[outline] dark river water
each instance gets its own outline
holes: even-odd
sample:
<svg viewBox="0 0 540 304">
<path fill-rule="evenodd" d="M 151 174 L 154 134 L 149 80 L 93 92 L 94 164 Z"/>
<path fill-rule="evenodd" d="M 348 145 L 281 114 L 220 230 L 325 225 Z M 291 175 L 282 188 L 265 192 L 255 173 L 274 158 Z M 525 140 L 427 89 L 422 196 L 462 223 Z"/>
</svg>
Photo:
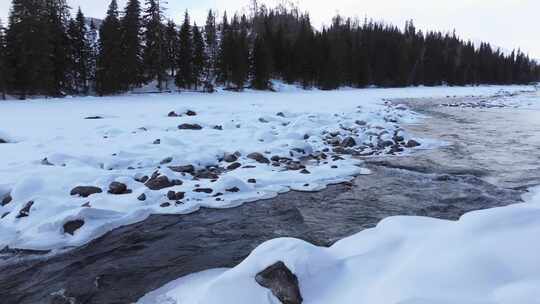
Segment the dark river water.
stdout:
<svg viewBox="0 0 540 304">
<path fill-rule="evenodd" d="M 430 150 L 421 150 L 407 156 L 381 157 L 366 159 L 366 164 L 374 174 L 359 177 L 349 184 L 333 185 L 322 191 L 314 193 L 290 192 L 269 200 L 246 204 L 237 208 L 222 210 L 203 209 L 195 213 L 186 215 L 155 215 L 142 222 L 116 229 L 82 247 L 61 253 L 44 255 L 29 255 L 23 252 L 12 252 L 0 260 L 0 303 L 13 304 L 62 303 L 133 303 L 145 294 L 179 277 L 206 269 L 235 266 L 263 241 L 278 237 L 297 237 L 322 246 L 328 246 L 337 240 L 376 225 L 381 219 L 396 215 L 420 215 L 454 220 L 470 211 L 517 203 L 528 186 L 540 184 L 540 111 L 509 108 L 454 108 L 437 106 L 447 100 L 425 100 L 403 101 L 425 116 L 419 123 L 403 126 L 419 137 L 445 141 L 446 145 Z"/>
</svg>

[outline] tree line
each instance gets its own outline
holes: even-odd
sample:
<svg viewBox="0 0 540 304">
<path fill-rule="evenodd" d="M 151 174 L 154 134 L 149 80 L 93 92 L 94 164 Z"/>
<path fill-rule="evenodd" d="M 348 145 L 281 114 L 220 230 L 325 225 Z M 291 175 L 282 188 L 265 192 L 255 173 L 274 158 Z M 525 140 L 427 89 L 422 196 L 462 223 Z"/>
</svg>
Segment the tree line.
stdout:
<svg viewBox="0 0 540 304">
<path fill-rule="evenodd" d="M 334 17 L 330 25 L 318 30 L 313 27 L 308 14 L 291 5 L 280 5 L 272 9 L 253 1 L 250 14 L 218 15 L 210 9 L 205 25 L 192 24 L 187 10 L 180 25 L 166 18 L 165 9 L 158 0 L 146 0 L 143 6 L 139 0 L 130 0 L 121 12 L 115 0 L 111 1 L 104 20 L 87 19 L 79 9 L 73 18 L 66 0 L 13 0 L 7 28 L 0 27 L 0 89 L 3 97 L 10 94 L 24 98 L 28 96 L 101 95 L 117 94 L 150 84 L 160 91 L 173 89 L 211 91 L 217 86 L 240 91 L 248 87 L 259 90 L 272 90 L 271 79 L 277 79 L 306 88 L 334 89 L 345 86 L 356 87 L 380 86 L 386 87 L 429 85 L 526 84 L 540 80 L 540 66 L 520 50 L 507 54 L 487 43 L 476 46 L 471 42 L 460 39 L 455 33 L 423 32 L 416 29 L 412 21 L 407 22 L 404 29 L 371 20 L 346 19 L 338 15 Z"/>
</svg>

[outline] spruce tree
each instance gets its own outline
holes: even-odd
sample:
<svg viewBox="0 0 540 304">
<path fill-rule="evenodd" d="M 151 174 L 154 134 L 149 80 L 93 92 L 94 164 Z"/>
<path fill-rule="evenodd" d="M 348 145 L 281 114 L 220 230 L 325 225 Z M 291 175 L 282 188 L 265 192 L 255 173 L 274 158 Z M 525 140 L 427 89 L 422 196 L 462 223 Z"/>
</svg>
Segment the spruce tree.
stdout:
<svg viewBox="0 0 540 304">
<path fill-rule="evenodd" d="M 50 49 L 49 55 L 52 59 L 53 69 L 52 77 L 47 89 L 47 94 L 53 96 L 59 96 L 65 94 L 66 91 L 72 91 L 68 78 L 71 59 L 69 54 L 70 44 L 69 38 L 67 34 L 67 29 L 70 14 L 68 5 L 66 0 L 46 0 L 46 10 L 47 37 L 49 41 Z"/>
<path fill-rule="evenodd" d="M 157 87 L 160 92 L 163 88 L 163 84 L 166 79 L 166 47 L 164 41 L 164 36 L 163 13 L 160 0 L 146 0 L 147 7 L 144 14 L 145 35 L 145 45 L 143 51 L 143 59 L 145 72 L 145 76 L 148 81 L 157 80 Z"/>
<path fill-rule="evenodd" d="M 233 36 L 232 35 L 231 72 L 231 80 L 235 87 L 235 90 L 242 91 L 248 78 L 249 66 L 249 59 L 248 28 L 247 20 L 245 16 L 242 16 L 241 21 L 235 14 L 231 25 Z"/>
<path fill-rule="evenodd" d="M 118 6 L 116 0 L 112 0 L 107 11 L 107 15 L 100 28 L 99 33 L 99 54 L 97 60 L 96 83 L 96 90 L 101 95 L 118 93 L 123 89 L 122 70 L 122 62 L 121 30 L 119 17 Z"/>
<path fill-rule="evenodd" d="M 231 27 L 228 22 L 227 13 L 225 12 L 223 16 L 223 20 L 221 25 L 220 36 L 220 42 L 217 60 L 216 74 L 217 78 L 217 83 L 224 85 L 226 87 L 228 87 L 231 81 L 231 71 L 232 61 L 234 46 L 234 41 L 233 32 Z"/>
<path fill-rule="evenodd" d="M 207 63 L 205 69 L 205 80 L 207 88 L 211 91 L 214 91 L 212 86 L 216 79 L 215 71 L 217 67 L 218 55 L 218 44 L 217 35 L 216 18 L 212 10 L 209 10 L 204 30 L 204 41 L 206 45 L 207 55 Z"/>
<path fill-rule="evenodd" d="M 178 54 L 178 72 L 176 78 L 176 83 L 178 87 L 186 89 L 191 89 L 195 82 L 193 78 L 193 41 L 192 32 L 189 15 L 186 10 L 184 17 L 184 21 L 180 29 L 179 38 L 179 42 L 180 46 Z"/>
<path fill-rule="evenodd" d="M 171 20 L 169 20 L 166 27 L 165 32 L 165 39 L 164 37 L 166 47 L 165 50 L 166 56 L 165 67 L 169 72 L 169 76 L 174 79 L 176 75 L 177 65 L 177 61 L 179 48 L 179 40 L 177 28 L 176 24 Z"/>
<path fill-rule="evenodd" d="M 196 24 L 193 27 L 193 77 L 195 88 L 198 89 L 204 80 L 204 76 L 205 68 L 207 65 L 207 57 L 203 35 Z"/>
<path fill-rule="evenodd" d="M 141 9 L 139 0 L 129 0 L 126 6 L 123 17 L 121 21 L 121 30 L 122 38 L 121 42 L 122 48 L 122 73 L 123 89 L 129 89 L 140 86 L 143 80 L 142 59 L 142 53 L 141 28 L 142 24 L 141 13 Z"/>
<path fill-rule="evenodd" d="M 91 20 L 88 28 L 88 32 L 87 39 L 89 44 L 88 65 L 88 80 L 89 84 L 88 84 L 90 92 L 96 92 L 96 80 L 97 60 L 99 52 L 98 30 L 95 24 L 94 20 Z"/>
<path fill-rule="evenodd" d="M 89 82 L 90 74 L 89 70 L 90 66 L 90 55 L 91 50 L 90 42 L 88 39 L 88 35 L 85 18 L 82 12 L 79 8 L 75 19 L 70 21 L 68 28 L 68 34 L 71 46 L 70 51 L 70 60 L 71 64 L 70 69 L 70 80 L 73 92 L 79 94 L 88 94 L 89 90 Z"/>
<path fill-rule="evenodd" d="M 270 53 L 266 44 L 266 42 L 263 36 L 256 36 L 254 43 L 252 59 L 252 80 L 251 84 L 254 89 L 261 90 L 268 90 L 270 87 L 271 65 Z"/>
</svg>

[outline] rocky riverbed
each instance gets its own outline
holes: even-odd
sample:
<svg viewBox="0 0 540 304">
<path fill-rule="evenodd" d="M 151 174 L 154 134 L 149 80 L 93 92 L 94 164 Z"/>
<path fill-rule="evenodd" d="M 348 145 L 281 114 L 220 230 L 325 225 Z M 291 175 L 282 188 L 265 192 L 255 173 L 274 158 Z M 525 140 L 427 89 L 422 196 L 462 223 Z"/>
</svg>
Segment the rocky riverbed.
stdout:
<svg viewBox="0 0 540 304">
<path fill-rule="evenodd" d="M 406 130 L 420 137 L 444 141 L 444 145 L 434 149 L 420 151 L 404 156 L 378 156 L 365 159 L 373 174 L 358 177 L 350 183 L 333 185 L 320 192 L 289 192 L 269 200 L 246 204 L 230 210 L 204 209 L 188 215 L 155 215 L 142 222 L 116 229 L 82 247 L 68 251 L 55 253 L 14 251 L 0 253 L 0 293 L 3 302 L 10 303 L 132 303 L 148 292 L 184 275 L 212 268 L 230 267 L 239 263 L 260 243 L 276 237 L 295 237 L 320 245 L 330 245 L 339 239 L 375 225 L 383 218 L 396 215 L 419 215 L 448 219 L 456 219 L 466 212 L 517 203 L 527 187 L 540 183 L 540 123 L 537 110 L 501 106 L 493 107 L 471 106 L 461 107 L 447 106 L 451 104 L 476 104 L 476 99 L 447 99 L 398 100 L 426 117 L 418 124 L 403 126 Z"/>
</svg>

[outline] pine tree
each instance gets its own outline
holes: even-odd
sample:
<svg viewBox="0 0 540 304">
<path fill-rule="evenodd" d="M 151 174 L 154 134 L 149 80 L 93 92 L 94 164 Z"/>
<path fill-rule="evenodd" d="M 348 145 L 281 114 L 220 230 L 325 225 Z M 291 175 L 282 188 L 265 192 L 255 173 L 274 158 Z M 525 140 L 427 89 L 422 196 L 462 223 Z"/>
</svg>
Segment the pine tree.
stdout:
<svg viewBox="0 0 540 304">
<path fill-rule="evenodd" d="M 176 74 L 177 66 L 177 62 L 179 46 L 179 40 L 177 28 L 175 23 L 171 20 L 169 20 L 166 27 L 165 34 L 165 39 L 164 37 L 166 48 L 166 59 L 165 66 L 168 71 L 171 78 L 175 78 Z"/>
<path fill-rule="evenodd" d="M 88 65 L 88 72 L 89 92 L 96 92 L 96 82 L 97 60 L 99 52 L 99 44 L 98 37 L 97 28 L 93 20 L 91 20 L 88 30 L 87 39 L 89 44 Z"/>
<path fill-rule="evenodd" d="M 116 0 L 112 0 L 107 11 L 107 15 L 100 28 L 99 34 L 100 38 L 99 49 L 99 53 L 97 61 L 96 82 L 96 90 L 100 95 L 117 93 L 121 91 L 123 87 L 122 72 L 123 68 L 122 63 L 121 31 L 118 8 Z"/>
<path fill-rule="evenodd" d="M 195 82 L 193 78 L 193 41 L 192 32 L 189 15 L 186 10 L 184 17 L 184 21 L 180 29 L 179 40 L 180 46 L 178 54 L 178 71 L 176 79 L 176 83 L 178 87 L 186 89 L 191 89 Z"/>
<path fill-rule="evenodd" d="M 46 0 L 47 35 L 51 52 L 48 54 L 52 59 L 53 68 L 52 79 L 47 90 L 48 95 L 57 96 L 63 95 L 67 91 L 72 91 L 68 78 L 70 62 L 69 46 L 70 42 L 67 33 L 67 29 L 70 13 L 66 0 Z"/>
<path fill-rule="evenodd" d="M 207 63 L 205 69 L 205 80 L 208 91 L 214 91 L 212 86 L 216 79 L 215 71 L 217 67 L 218 55 L 218 44 L 217 37 L 216 18 L 212 10 L 209 10 L 204 31 L 204 41 L 206 45 L 207 51 Z"/>
<path fill-rule="evenodd" d="M 208 64 L 207 63 L 207 57 L 203 35 L 196 24 L 193 27 L 193 78 L 196 90 L 198 89 L 201 83 L 204 79 L 204 74 L 205 68 Z"/>
<path fill-rule="evenodd" d="M 162 8 L 160 4 L 160 0 L 147 0 L 147 8 L 145 11 L 144 17 L 145 33 L 145 45 L 143 51 L 143 59 L 146 79 L 150 81 L 157 80 L 157 87 L 160 92 L 163 88 L 163 83 L 166 78 L 166 47 L 164 41 L 164 35 L 163 14 Z"/>
<path fill-rule="evenodd" d="M 242 91 L 248 78 L 249 64 L 249 58 L 248 31 L 248 25 L 246 17 L 242 16 L 240 22 L 236 14 L 231 25 L 233 34 L 232 45 L 231 80 L 235 87 L 235 90 Z"/>
<path fill-rule="evenodd" d="M 70 57 L 71 65 L 69 70 L 71 86 L 74 93 L 87 95 L 89 91 L 89 82 L 90 74 L 89 70 L 90 66 L 90 54 L 91 56 L 90 42 L 88 39 L 88 35 L 85 18 L 79 7 L 75 20 L 71 19 L 68 28 L 68 34 L 70 41 L 71 48 Z"/>
<path fill-rule="evenodd" d="M 141 28 L 142 24 L 141 15 L 141 9 L 139 0 L 129 0 L 125 9 L 124 15 L 121 21 L 121 31 L 122 37 L 121 41 L 122 49 L 122 73 L 123 89 L 128 89 L 140 86 L 143 80 L 142 59 L 142 55 Z"/>
<path fill-rule="evenodd" d="M 223 16 L 223 20 L 221 25 L 220 38 L 220 43 L 217 60 L 216 74 L 218 83 L 222 84 L 227 87 L 230 83 L 231 79 L 231 70 L 233 53 L 234 45 L 234 41 L 233 32 L 231 27 L 228 22 L 226 11 Z"/>
</svg>

